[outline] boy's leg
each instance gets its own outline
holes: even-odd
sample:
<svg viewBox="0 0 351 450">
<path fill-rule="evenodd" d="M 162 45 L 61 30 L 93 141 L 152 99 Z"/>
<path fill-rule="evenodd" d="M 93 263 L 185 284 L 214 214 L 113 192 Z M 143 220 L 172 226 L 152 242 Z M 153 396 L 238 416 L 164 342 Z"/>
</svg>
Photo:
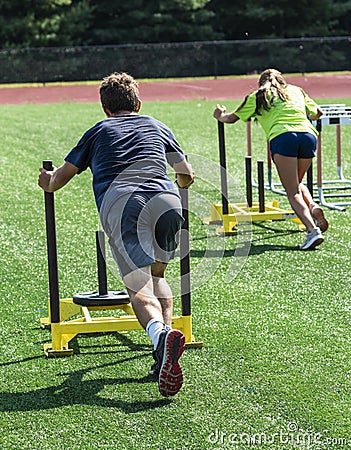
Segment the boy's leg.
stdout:
<svg viewBox="0 0 351 450">
<path fill-rule="evenodd" d="M 178 330 L 174 330 L 169 327 L 166 329 L 164 321 L 161 303 L 154 293 L 154 277 L 152 276 L 151 265 L 140 269 L 136 270 L 124 276 L 123 280 L 130 296 L 134 311 L 140 323 L 147 332 L 153 341 L 154 345 L 154 350 L 153 354 L 156 364 L 154 368 L 154 373 L 158 375 L 158 382 L 159 392 L 166 397 L 176 395 L 181 388 L 183 383 L 183 373 L 178 361 L 184 350 L 185 344 L 185 339 L 183 334 Z M 157 282 L 160 295 L 164 295 L 169 296 L 170 288 L 161 283 L 161 285 Z M 156 264 L 154 268 L 154 273 L 164 273 L 164 270 Z M 167 314 L 169 314 L 169 306 L 167 301 L 165 301 Z"/>
<path fill-rule="evenodd" d="M 163 317 L 161 304 L 154 293 L 153 279 L 151 273 L 151 266 L 146 266 L 146 267 L 135 270 L 129 273 L 123 277 L 123 281 L 128 291 L 133 308 L 137 318 L 143 328 L 145 329 L 150 320 L 156 320 L 163 323 Z"/>
<path fill-rule="evenodd" d="M 152 226 L 150 229 L 150 208 L 145 208 L 148 203 L 148 199 L 146 195 L 137 194 L 129 197 L 127 203 L 122 207 L 116 201 L 111 209 L 107 220 L 110 237 L 111 250 L 118 265 L 125 285 L 129 294 L 133 309 L 140 324 L 146 331 L 153 343 L 154 349 L 153 355 L 157 364 L 158 384 L 161 395 L 166 396 L 175 395 L 182 386 L 183 378 L 182 371 L 178 361 L 184 350 L 185 338 L 179 330 L 173 330 L 167 325 L 171 323 L 172 311 L 172 296 L 170 288 L 163 278 L 166 265 L 155 263 L 155 256 L 153 250 L 154 237 Z M 121 218 L 121 209 L 123 213 Z"/>
<path fill-rule="evenodd" d="M 154 293 L 160 303 L 164 322 L 167 326 L 171 327 L 172 320 L 173 302 L 173 296 L 169 285 L 165 278 L 165 271 L 167 267 L 166 263 L 156 261 L 155 263 L 151 265 L 151 270 L 153 283 Z"/>
</svg>

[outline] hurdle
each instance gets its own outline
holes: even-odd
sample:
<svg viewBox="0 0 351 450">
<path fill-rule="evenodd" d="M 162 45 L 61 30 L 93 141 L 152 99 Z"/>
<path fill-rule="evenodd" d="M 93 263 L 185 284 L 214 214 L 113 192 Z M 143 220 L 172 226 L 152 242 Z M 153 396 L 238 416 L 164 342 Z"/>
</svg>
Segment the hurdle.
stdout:
<svg viewBox="0 0 351 450">
<path fill-rule="evenodd" d="M 40 318 L 41 329 L 51 329 L 51 342 L 44 344 L 44 353 L 48 358 L 71 356 L 75 352 L 69 346 L 69 342 L 79 334 L 118 332 L 123 333 L 133 330 L 142 330 L 131 305 L 128 294 L 124 291 L 109 291 L 107 287 L 107 275 L 106 270 L 104 233 L 100 230 L 96 232 L 98 291 L 85 292 L 74 295 L 70 298 L 60 298 L 58 269 L 56 227 L 54 193 L 44 192 L 49 291 L 48 308 L 48 317 Z M 187 189 L 179 189 L 182 203 L 184 221 L 180 235 L 181 256 L 180 260 L 181 315 L 172 317 L 172 326 L 182 331 L 185 337 L 185 348 L 201 348 L 203 343 L 195 340 L 192 327 L 190 262 L 188 195 Z M 120 315 L 94 316 L 95 311 L 117 311 Z M 45 170 L 52 170 L 52 161 L 47 160 L 42 163 Z"/>
<path fill-rule="evenodd" d="M 246 203 L 229 203 L 228 198 L 225 139 L 224 126 L 222 122 L 218 121 L 218 134 L 220 161 L 221 191 L 222 203 L 212 203 L 210 206 L 210 216 L 202 220 L 207 225 L 222 223 L 222 227 L 216 229 L 217 234 L 230 235 L 235 235 L 238 231 L 237 225 L 242 222 L 251 222 L 274 221 L 291 220 L 301 225 L 301 221 L 297 217 L 294 211 L 280 208 L 277 200 L 266 202 L 264 192 L 265 188 L 264 183 L 264 161 L 257 161 L 258 193 L 258 202 L 253 202 L 252 191 L 253 182 L 252 171 L 252 158 L 250 155 L 246 156 L 245 161 L 246 197 Z"/>
<path fill-rule="evenodd" d="M 340 201 L 330 202 L 326 199 L 340 199 L 351 198 L 351 180 L 346 178 L 343 173 L 341 143 L 341 125 L 351 124 L 351 107 L 347 107 L 343 104 L 336 104 L 332 105 L 320 105 L 324 115 L 318 120 L 313 122 L 319 132 L 317 144 L 317 177 L 316 188 L 312 191 L 317 190 L 319 202 L 324 206 L 334 210 L 345 211 L 344 206 L 351 205 L 351 201 Z M 332 125 L 336 127 L 336 157 L 337 179 L 329 180 L 323 179 L 322 160 L 322 128 L 327 125 Z"/>
</svg>

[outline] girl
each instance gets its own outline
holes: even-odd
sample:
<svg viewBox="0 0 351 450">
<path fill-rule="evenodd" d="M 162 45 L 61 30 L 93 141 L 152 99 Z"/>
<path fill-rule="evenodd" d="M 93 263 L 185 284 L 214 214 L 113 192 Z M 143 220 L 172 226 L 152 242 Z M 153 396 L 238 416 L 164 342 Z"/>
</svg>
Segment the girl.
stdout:
<svg viewBox="0 0 351 450">
<path fill-rule="evenodd" d="M 302 180 L 315 155 L 318 132 L 312 124 L 310 120 L 316 120 L 322 115 L 322 111 L 312 99 L 299 87 L 287 84 L 281 73 L 275 69 L 266 69 L 260 76 L 258 84 L 259 88 L 247 96 L 243 102 L 234 112 L 226 113 L 226 107 L 222 105 L 217 105 L 214 114 L 215 118 L 224 123 L 235 123 L 240 119 L 244 121 L 254 118 L 260 123 L 270 143 L 272 157 L 292 208 L 307 230 L 305 242 L 300 246 L 301 250 L 313 249 L 324 241 L 322 233 L 328 229 L 328 223 L 321 208 L 314 201 L 307 187 L 302 184 Z"/>
</svg>

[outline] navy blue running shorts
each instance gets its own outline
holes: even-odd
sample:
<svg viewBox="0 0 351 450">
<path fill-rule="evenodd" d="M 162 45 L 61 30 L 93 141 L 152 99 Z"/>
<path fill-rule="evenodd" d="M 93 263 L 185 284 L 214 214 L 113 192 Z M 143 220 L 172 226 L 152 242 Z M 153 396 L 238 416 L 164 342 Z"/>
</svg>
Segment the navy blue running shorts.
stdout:
<svg viewBox="0 0 351 450">
<path fill-rule="evenodd" d="M 270 142 L 270 148 L 273 160 L 274 158 L 274 154 L 279 154 L 283 156 L 299 158 L 301 159 L 306 158 L 313 158 L 316 153 L 316 147 L 317 139 L 314 135 L 310 133 L 300 132 L 287 132 L 281 134 L 274 138 Z"/>
</svg>

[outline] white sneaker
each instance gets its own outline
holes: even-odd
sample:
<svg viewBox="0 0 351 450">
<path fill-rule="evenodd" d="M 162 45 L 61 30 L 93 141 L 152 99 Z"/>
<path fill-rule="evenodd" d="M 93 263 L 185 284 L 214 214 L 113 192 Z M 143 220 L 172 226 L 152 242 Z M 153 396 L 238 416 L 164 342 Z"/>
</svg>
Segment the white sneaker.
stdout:
<svg viewBox="0 0 351 450">
<path fill-rule="evenodd" d="M 320 228 L 316 227 L 318 228 L 314 228 L 311 232 L 307 232 L 306 235 L 306 239 L 305 241 L 300 247 L 301 250 L 310 250 L 321 244 L 324 240 L 324 238 L 321 232 Z"/>
</svg>

